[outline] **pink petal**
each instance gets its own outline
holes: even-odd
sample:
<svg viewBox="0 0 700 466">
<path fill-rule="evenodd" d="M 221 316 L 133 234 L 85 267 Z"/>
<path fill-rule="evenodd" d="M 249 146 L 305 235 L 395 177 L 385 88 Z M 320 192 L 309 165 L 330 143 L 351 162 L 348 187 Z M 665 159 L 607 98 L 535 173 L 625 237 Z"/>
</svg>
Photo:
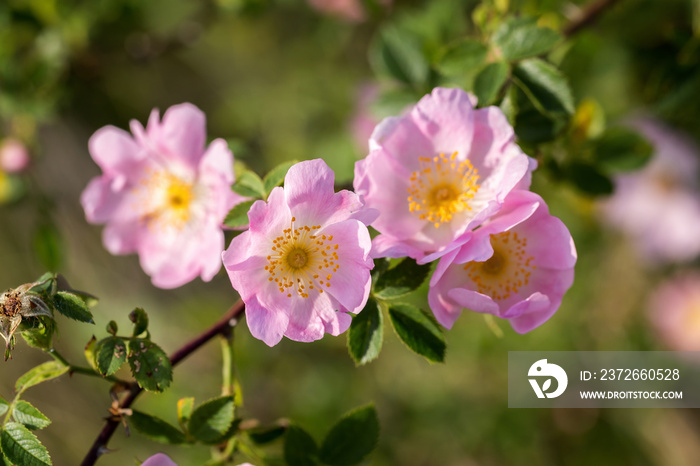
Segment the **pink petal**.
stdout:
<svg viewBox="0 0 700 466">
<path fill-rule="evenodd" d="M 157 455 L 152 456 L 140 465 L 143 466 L 177 466 L 177 464 L 172 461 L 168 456 L 162 453 L 155 454 Z"/>
<path fill-rule="evenodd" d="M 90 139 L 88 143 L 90 153 L 93 159 L 107 175 L 127 175 L 131 173 L 145 155 L 144 151 L 136 143 L 132 138 L 130 134 L 122 130 L 112 126 L 106 126 L 96 131 Z"/>
<path fill-rule="evenodd" d="M 245 301 L 246 309 L 246 319 L 250 332 L 254 337 L 263 341 L 270 347 L 274 346 L 280 342 L 289 323 L 289 319 L 285 312 L 269 309 L 261 305 L 255 295 Z"/>
<path fill-rule="evenodd" d="M 168 150 L 171 156 L 178 158 L 188 166 L 194 169 L 198 166 L 203 155 L 206 137 L 206 118 L 203 112 L 195 106 L 189 103 L 184 103 L 169 108 L 164 115 L 160 126 L 159 137 L 160 145 Z"/>
</svg>

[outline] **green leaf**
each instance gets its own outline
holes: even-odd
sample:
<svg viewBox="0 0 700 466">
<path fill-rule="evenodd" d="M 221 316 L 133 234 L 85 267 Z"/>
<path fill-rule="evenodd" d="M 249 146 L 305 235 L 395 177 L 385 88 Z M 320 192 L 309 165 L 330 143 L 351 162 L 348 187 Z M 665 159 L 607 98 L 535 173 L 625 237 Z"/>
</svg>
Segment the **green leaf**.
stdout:
<svg viewBox="0 0 700 466">
<path fill-rule="evenodd" d="M 572 94 L 566 78 L 556 67 L 540 59 L 534 58 L 519 62 L 513 69 L 514 81 L 524 92 L 540 112 L 547 114 L 561 114 L 570 115 L 574 113 L 574 103 Z"/>
<path fill-rule="evenodd" d="M 377 74 L 382 76 L 389 77 L 406 84 L 421 88 L 425 87 L 429 74 L 429 64 L 422 52 L 420 42 L 416 36 L 409 31 L 392 25 L 383 28 L 375 37 L 370 48 L 370 63 Z"/>
<path fill-rule="evenodd" d="M 136 337 L 147 331 L 149 322 L 148 316 L 146 312 L 141 308 L 135 308 L 129 315 L 130 320 L 134 325 L 133 336 Z"/>
<path fill-rule="evenodd" d="M 167 388 L 172 381 L 172 368 L 171 363 L 167 355 L 161 348 L 151 341 L 140 339 L 134 339 L 129 342 L 127 358 L 131 369 L 132 374 L 140 386 L 146 390 L 151 391 L 161 392 Z"/>
<path fill-rule="evenodd" d="M 168 444 L 180 444 L 184 443 L 186 439 L 184 434 L 179 430 L 167 422 L 157 417 L 135 410 L 133 410 L 132 414 L 129 418 L 131 425 L 142 434 L 152 440 Z"/>
<path fill-rule="evenodd" d="M 503 23 L 493 36 L 493 42 L 500 48 L 502 56 L 507 60 L 512 61 L 519 60 L 525 58 L 537 56 L 549 51 L 561 40 L 562 36 L 554 30 L 547 28 L 541 28 L 536 25 L 536 19 L 532 18 L 515 18 Z"/>
<path fill-rule="evenodd" d="M 266 194 L 265 199 L 270 192 L 271 192 L 273 188 L 282 184 L 289 169 L 299 161 L 293 160 L 278 165 L 268 172 L 263 179 L 263 183 Z"/>
<path fill-rule="evenodd" d="M 370 298 L 366 305 L 360 313 L 354 317 L 350 326 L 348 334 L 348 348 L 351 356 L 357 365 L 363 365 L 377 358 L 381 350 L 383 338 L 383 316 L 376 300 Z"/>
<path fill-rule="evenodd" d="M 389 309 L 389 314 L 394 328 L 397 334 L 404 343 L 412 350 L 418 354 L 433 362 L 443 362 L 446 349 L 446 344 L 441 331 L 438 325 L 420 309 L 410 305 L 404 304 L 392 305 Z"/>
<path fill-rule="evenodd" d="M 48 451 L 40 442 L 35 435 L 20 423 L 10 422 L 4 425 L 0 438 L 0 446 L 8 461 L 16 465 L 27 466 L 51 466 L 51 460 Z"/>
<path fill-rule="evenodd" d="M 263 180 L 255 173 L 251 171 L 245 171 L 239 175 L 232 189 L 237 193 L 243 196 L 247 197 L 265 199 L 267 194 Z"/>
<path fill-rule="evenodd" d="M 320 460 L 325 464 L 333 466 L 350 466 L 360 462 L 373 451 L 377 444 L 379 436 L 379 423 L 376 411 L 373 404 L 357 409 L 345 415 L 329 432 L 323 442 L 320 453 Z"/>
<path fill-rule="evenodd" d="M 16 382 L 15 387 L 15 392 L 20 393 L 31 387 L 41 383 L 58 377 L 68 372 L 69 367 L 58 361 L 49 361 L 35 367 L 21 376 Z"/>
<path fill-rule="evenodd" d="M 127 356 L 127 346 L 123 339 L 116 337 L 109 337 L 100 341 L 95 348 L 96 359 L 95 359 L 97 367 L 100 373 L 105 376 L 109 376 L 113 374 L 126 362 Z"/>
<path fill-rule="evenodd" d="M 476 68 L 480 67 L 486 58 L 487 52 L 487 47 L 480 42 L 470 39 L 463 39 L 446 47 L 436 64 L 437 69 L 443 74 L 447 76 L 453 76 L 466 75 Z"/>
<path fill-rule="evenodd" d="M 31 430 L 43 429 L 44 428 L 51 424 L 51 421 L 42 413 L 36 408 L 28 402 L 20 399 L 15 405 L 12 415 L 15 420 Z"/>
<path fill-rule="evenodd" d="M 5 398 L 0 397 L 0 416 L 2 416 L 6 414 L 9 409 L 10 405 L 10 403 L 4 399 Z"/>
<path fill-rule="evenodd" d="M 66 291 L 77 296 L 84 301 L 85 304 L 90 308 L 96 305 L 100 300 L 96 297 L 86 292 L 74 289 L 70 285 L 65 277 L 60 274 L 55 275 L 56 281 L 56 290 L 61 291 Z"/>
<path fill-rule="evenodd" d="M 58 270 L 63 261 L 63 240 L 56 226 L 52 223 L 45 223 L 38 227 L 34 235 L 34 249 L 38 259 L 46 269 L 54 271 Z"/>
<path fill-rule="evenodd" d="M 602 173 L 593 165 L 583 162 L 574 162 L 566 166 L 565 173 L 567 178 L 580 190 L 585 193 L 596 196 L 601 195 L 608 195 L 612 193 L 614 189 L 613 184 L 609 177 Z"/>
<path fill-rule="evenodd" d="M 23 330 L 21 334 L 25 341 L 32 347 L 47 350 L 51 348 L 53 336 L 56 331 L 56 326 L 55 321 L 51 318 L 42 316 L 34 318 L 34 325 L 32 328 Z"/>
<path fill-rule="evenodd" d="M 289 466 L 313 466 L 318 464 L 318 447 L 315 441 L 310 434 L 300 427 L 296 425 L 291 425 L 288 429 L 285 437 L 284 450 L 284 459 Z"/>
<path fill-rule="evenodd" d="M 41 295 L 53 295 L 55 291 L 54 287 L 56 286 L 56 274 L 51 272 L 47 272 L 40 277 L 35 283 L 37 283 L 28 291 L 37 293 Z"/>
<path fill-rule="evenodd" d="M 187 425 L 191 417 L 194 407 L 194 397 L 188 397 L 178 400 L 177 409 L 178 421 L 183 430 L 187 430 Z"/>
<path fill-rule="evenodd" d="M 65 316 L 72 319 L 82 322 L 90 323 L 94 324 L 93 317 L 86 304 L 79 296 L 65 291 L 58 291 L 53 297 L 53 302 L 55 309 Z"/>
<path fill-rule="evenodd" d="M 233 396 L 225 396 L 210 400 L 197 407 L 192 414 L 188 424 L 188 432 L 197 440 L 204 443 L 214 443 L 226 433 L 234 420 L 234 400 Z"/>
<path fill-rule="evenodd" d="M 86 345 L 84 349 L 84 354 L 87 362 L 95 371 L 99 371 L 96 361 L 96 352 L 95 354 L 97 340 L 95 336 L 93 335 Z"/>
<path fill-rule="evenodd" d="M 236 205 L 231 209 L 227 215 L 224 220 L 224 225 L 230 228 L 236 228 L 244 226 L 249 223 L 248 212 L 255 201 L 247 201 L 240 203 Z"/>
<path fill-rule="evenodd" d="M 476 77 L 474 83 L 474 92 L 478 99 L 479 106 L 483 107 L 488 105 L 494 101 L 497 96 L 499 91 L 506 81 L 508 74 L 508 65 L 503 62 L 495 62 L 487 65 Z"/>
<path fill-rule="evenodd" d="M 112 320 L 107 324 L 106 329 L 106 331 L 115 337 L 118 332 L 118 327 L 117 323 L 113 320 Z"/>
<path fill-rule="evenodd" d="M 638 133 L 636 131 L 621 127 L 613 127 L 608 129 L 596 143 L 594 150 L 595 159 L 597 164 L 609 172 L 621 172 L 639 169 L 643 167 L 653 155 L 653 148 L 651 144 Z"/>
<path fill-rule="evenodd" d="M 270 427 L 260 427 L 248 430 L 247 432 L 250 440 L 259 445 L 262 445 L 270 443 L 283 436 L 288 431 L 288 427 L 281 425 L 277 425 Z"/>
<path fill-rule="evenodd" d="M 418 265 L 414 259 L 406 258 L 395 267 L 380 275 L 375 284 L 374 289 L 374 293 L 378 298 L 385 299 L 391 299 L 399 297 L 409 293 L 415 290 L 421 286 L 430 272 L 430 264 Z"/>
</svg>

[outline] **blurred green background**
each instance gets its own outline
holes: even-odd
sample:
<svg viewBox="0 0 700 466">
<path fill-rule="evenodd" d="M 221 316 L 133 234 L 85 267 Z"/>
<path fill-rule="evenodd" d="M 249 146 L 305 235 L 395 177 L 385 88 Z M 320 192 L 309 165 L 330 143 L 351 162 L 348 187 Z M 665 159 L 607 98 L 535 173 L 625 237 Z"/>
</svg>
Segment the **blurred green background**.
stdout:
<svg viewBox="0 0 700 466">
<path fill-rule="evenodd" d="M 134 256 L 112 257 L 101 247 L 100 227 L 87 225 L 79 203 L 80 192 L 99 171 L 88 155 L 87 140 L 95 130 L 109 123 L 125 129 L 132 117 L 144 123 L 150 111 L 189 100 L 208 115 L 208 136 L 228 139 L 237 159 L 262 175 L 280 161 L 323 157 L 336 172 L 339 184 L 351 182 L 354 162 L 367 152 L 355 143 L 351 129 L 360 87 L 375 80 L 367 52 L 379 27 L 401 21 L 423 30 L 428 50 L 466 35 L 478 35 L 471 17 L 481 2 L 452 0 L 396 0 L 388 7 L 369 2 L 365 21 L 350 21 L 312 9 L 304 0 L 90 0 L 0 0 L 0 132 L 23 139 L 33 152 L 33 165 L 23 179 L 26 196 L 0 207 L 0 285 L 6 289 L 37 278 L 53 260 L 74 286 L 100 296 L 94 328 L 61 318 L 57 347 L 72 360 L 83 364 L 82 347 L 92 335 L 105 336 L 104 327 L 112 318 L 127 329 L 129 312 L 138 305 L 150 312 L 152 338 L 169 352 L 216 320 L 237 299 L 223 271 L 210 283 L 194 282 L 174 291 L 155 290 Z M 380 359 L 356 369 L 345 348 L 345 335 L 306 345 L 285 340 L 272 349 L 252 338 L 243 324 L 236 331 L 236 356 L 244 397 L 243 416 L 269 423 L 279 418 L 293 418 L 319 439 L 343 412 L 374 400 L 383 426 L 378 449 L 366 463 L 380 465 L 700 465 L 700 417 L 695 410 L 508 410 L 507 405 L 507 352 L 513 350 L 665 350 L 648 321 L 647 298 L 656 285 L 680 268 L 697 267 L 697 263 L 646 267 L 623 235 L 599 223 L 596 198 L 582 194 L 544 169 L 535 173 L 533 186 L 570 228 L 579 253 L 575 282 L 555 317 L 528 335 L 516 335 L 505 322 L 497 322 L 504 336 L 492 331 L 481 316 L 467 311 L 447 335 L 448 351 L 446 364 L 431 364 L 407 350 L 389 329 Z M 640 112 L 655 115 L 696 137 L 700 121 L 700 5 L 692 0 L 622 0 L 609 7 L 597 21 L 563 41 L 550 55 L 568 78 L 577 104 L 588 98 L 598 103 L 610 123 Z M 110 403 L 107 384 L 75 374 L 34 388 L 25 396 L 55 422 L 39 434 L 57 465 L 78 465 L 102 425 Z M 174 384 L 164 395 L 144 394 L 134 406 L 176 423 L 176 399 L 193 395 L 200 402 L 219 394 L 222 358 L 214 341 L 176 369 Z M 210 455 L 205 447 L 170 447 L 154 443 L 135 433 L 128 439 L 121 429 L 109 445 L 115 452 L 100 459 L 100 465 L 128 465 L 164 450 L 181 466 L 202 464 Z M 557 30 L 570 22 L 587 2 L 498 0 L 486 4 L 496 10 L 533 15 Z M 19 340 L 11 362 L 0 363 L 0 394 L 9 399 L 16 377 L 47 357 Z M 383 105 L 370 118 L 385 116 L 388 106 Z M 468 88 L 470 76 L 459 76 Z"/>
</svg>

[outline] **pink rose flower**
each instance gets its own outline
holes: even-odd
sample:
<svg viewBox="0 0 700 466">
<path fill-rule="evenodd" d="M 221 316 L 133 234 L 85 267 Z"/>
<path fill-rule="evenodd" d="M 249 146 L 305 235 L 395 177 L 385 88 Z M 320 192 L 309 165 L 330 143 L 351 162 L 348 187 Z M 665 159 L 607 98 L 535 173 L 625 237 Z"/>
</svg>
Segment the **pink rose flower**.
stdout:
<svg viewBox="0 0 700 466">
<path fill-rule="evenodd" d="M 577 257 L 572 237 L 563 223 L 557 218 L 549 215 L 547 206 L 539 196 L 529 191 L 514 191 L 507 199 L 500 213 L 479 229 L 466 235 L 461 241 L 455 242 L 440 261 L 431 279 L 428 300 L 436 319 L 447 328 L 451 328 L 463 308 L 508 319 L 516 332 L 525 333 L 541 325 L 553 315 L 559 307 L 564 294 L 573 283 L 574 267 Z"/>
<path fill-rule="evenodd" d="M 481 224 L 499 209 L 508 193 L 517 185 L 525 190 L 529 185 L 530 173 L 537 165 L 513 142 L 514 132 L 499 108 L 491 107 L 475 110 L 470 95 L 459 89 L 436 88 L 426 96 L 405 116 L 387 118 L 377 126 L 370 140 L 370 152 L 367 158 L 356 163 L 354 185 L 356 192 L 363 197 L 368 207 L 377 209 L 381 216 L 371 225 L 381 233 L 374 241 L 373 257 L 410 257 L 425 262 L 437 258 L 452 241 Z"/>
<path fill-rule="evenodd" d="M 26 169 L 30 162 L 30 155 L 25 145 L 17 139 L 11 138 L 7 138 L 0 145 L 0 170 L 1 170 L 7 173 L 18 173 Z"/>
<path fill-rule="evenodd" d="M 267 201 L 256 201 L 248 213 L 250 229 L 233 239 L 229 247 L 223 254 L 223 261 L 233 286 L 246 304 L 246 320 L 253 336 L 274 347 L 284 335 L 293 340 L 307 342 L 321 339 L 326 332 L 337 336 L 349 327 L 351 320 L 349 313 L 357 313 L 365 306 L 370 289 L 370 270 L 374 267 L 370 256 L 371 240 L 366 226 L 376 217 L 376 212 L 365 208 L 357 195 L 348 191 L 334 192 L 334 174 L 322 159 L 297 163 L 287 173 L 283 188 L 274 188 Z"/>
<path fill-rule="evenodd" d="M 103 234 L 103 242 L 107 250 L 113 254 L 138 253 L 142 268 L 152 279 L 154 285 L 163 288 L 179 287 L 199 276 L 207 282 L 219 271 L 221 264 L 220 255 L 225 246 L 221 224 L 231 207 L 242 199 L 229 189 L 234 182 L 233 157 L 224 139 L 216 139 L 205 149 L 205 115 L 192 104 L 181 104 L 168 109 L 160 122 L 158 110 L 152 111 L 146 130 L 136 121 L 131 122 L 132 135 L 112 126 L 101 128 L 89 140 L 89 149 L 92 157 L 102 170 L 102 176 L 93 179 L 82 194 L 81 200 L 88 222 L 106 225 Z"/>
<path fill-rule="evenodd" d="M 653 292 L 649 302 L 649 316 L 654 329 L 666 347 L 675 351 L 700 351 L 700 273 L 693 271 L 678 276 L 663 284 Z"/>
<path fill-rule="evenodd" d="M 168 456 L 162 453 L 159 453 L 151 457 L 141 464 L 141 466 L 177 466 L 177 464 L 171 460 Z"/>
<path fill-rule="evenodd" d="M 631 126 L 637 129 L 655 145 L 654 157 L 643 169 L 617 177 L 615 181 L 615 194 L 602 204 L 602 212 L 607 222 L 625 232 L 630 238 L 643 259 L 650 263 L 677 262 L 692 259 L 700 255 L 700 187 L 698 183 L 700 151 L 689 139 L 656 120 L 647 118 L 634 121 Z"/>
</svg>

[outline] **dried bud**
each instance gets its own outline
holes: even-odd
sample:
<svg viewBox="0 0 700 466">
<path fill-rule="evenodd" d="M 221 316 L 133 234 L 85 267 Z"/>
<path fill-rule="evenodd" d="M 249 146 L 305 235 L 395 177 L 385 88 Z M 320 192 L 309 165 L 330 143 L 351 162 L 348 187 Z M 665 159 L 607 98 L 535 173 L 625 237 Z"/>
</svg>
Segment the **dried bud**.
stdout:
<svg viewBox="0 0 700 466">
<path fill-rule="evenodd" d="M 6 342 L 5 361 L 10 357 L 10 353 L 13 348 L 13 337 L 23 319 L 42 316 L 53 317 L 50 307 L 44 301 L 40 295 L 30 290 L 39 283 L 27 283 L 17 288 L 9 290 L 0 295 L 0 333 Z"/>
</svg>

